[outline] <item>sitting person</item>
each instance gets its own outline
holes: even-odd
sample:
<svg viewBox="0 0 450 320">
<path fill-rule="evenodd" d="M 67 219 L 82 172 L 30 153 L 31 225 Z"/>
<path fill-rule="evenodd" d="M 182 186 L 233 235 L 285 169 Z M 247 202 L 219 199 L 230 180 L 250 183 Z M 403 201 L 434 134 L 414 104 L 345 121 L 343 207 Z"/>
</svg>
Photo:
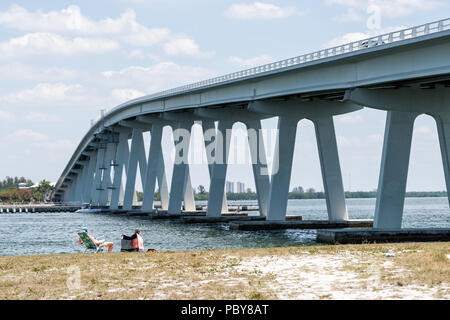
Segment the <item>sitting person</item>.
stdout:
<svg viewBox="0 0 450 320">
<path fill-rule="evenodd" d="M 108 253 L 112 252 L 114 246 L 113 242 L 104 242 L 104 240 L 98 241 L 100 240 L 96 240 L 92 235 L 88 234 L 88 230 L 87 228 L 83 228 L 83 232 L 85 232 L 89 238 L 96 246 L 100 246 L 108 248 Z M 81 238 L 78 239 L 78 244 L 82 246 L 83 242 Z"/>
<path fill-rule="evenodd" d="M 140 233 L 140 229 L 136 229 L 133 235 L 131 236 L 122 235 L 122 239 L 125 240 L 129 240 L 131 241 L 132 251 L 140 252 L 144 251 L 143 239 Z"/>
</svg>

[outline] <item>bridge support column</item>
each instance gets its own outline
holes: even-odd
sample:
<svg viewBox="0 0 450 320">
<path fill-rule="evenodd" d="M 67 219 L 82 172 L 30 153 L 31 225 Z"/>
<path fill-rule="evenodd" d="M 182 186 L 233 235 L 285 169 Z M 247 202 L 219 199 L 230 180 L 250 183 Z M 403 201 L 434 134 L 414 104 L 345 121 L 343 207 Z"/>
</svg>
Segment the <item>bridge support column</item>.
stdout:
<svg viewBox="0 0 450 320">
<path fill-rule="evenodd" d="M 277 170 L 273 170 L 272 174 L 268 205 L 267 220 L 274 221 L 284 221 L 286 214 L 289 190 L 292 168 L 294 150 L 298 119 L 280 116 L 278 120 L 278 139 L 275 148 L 274 165 Z"/>
<path fill-rule="evenodd" d="M 450 206 L 450 191 L 449 193 L 450 187 L 450 112 L 440 112 L 442 113 L 433 114 L 435 121 L 436 121 L 439 139 L 441 153 L 443 164 L 444 171 L 449 204 Z"/>
<path fill-rule="evenodd" d="M 212 171 L 208 202 L 207 213 L 207 217 L 220 217 L 221 215 L 224 196 L 225 188 L 225 183 L 227 170 L 230 140 L 231 132 L 233 124 L 233 121 L 227 120 L 219 120 L 217 132 L 215 139 L 215 153 L 214 162 L 212 167 Z"/>
<path fill-rule="evenodd" d="M 374 228 L 401 228 L 404 202 L 409 164 L 410 153 L 414 123 L 417 114 L 408 112 L 388 111 L 386 124 L 380 176 L 379 181 L 377 198 L 374 221 Z"/>
<path fill-rule="evenodd" d="M 378 109 L 387 110 L 387 117 L 381 166 L 374 222 L 374 227 L 383 229 L 396 228 L 401 228 L 403 212 L 412 137 L 414 122 L 418 115 L 425 112 L 434 115 L 437 123 L 441 147 L 442 156 L 447 179 L 447 189 L 448 185 L 448 156 L 446 135 L 448 129 L 445 118 L 441 118 L 440 114 L 448 112 L 446 108 L 450 103 L 450 90 L 443 87 L 430 88 L 425 90 L 415 87 L 411 88 L 385 89 L 363 89 L 359 88 L 347 91 L 345 99 L 359 104 L 368 106 Z"/>
<path fill-rule="evenodd" d="M 134 128 L 132 134 L 132 138 L 131 149 L 129 154 L 128 163 L 125 192 L 124 195 L 123 210 L 131 210 L 134 200 L 136 196 L 135 189 L 136 178 L 137 172 L 137 166 L 139 161 L 141 173 L 141 178 L 144 174 L 145 170 L 142 166 L 142 157 L 145 161 L 145 152 L 142 134 L 142 129 Z"/>
<path fill-rule="evenodd" d="M 326 201 L 329 221 L 333 221 L 348 220 L 348 214 L 345 199 L 345 194 L 343 184 L 340 164 L 333 119 L 331 115 L 330 116 L 318 118 L 313 121 L 315 125 L 316 137 L 322 174 L 324 189 L 326 197 Z"/>
<path fill-rule="evenodd" d="M 89 157 L 89 161 L 88 170 L 84 186 L 84 194 L 83 198 L 85 202 L 90 203 L 92 202 L 92 192 L 94 183 L 94 179 L 95 171 L 97 163 L 97 150 L 94 150 L 90 152 Z"/>
<path fill-rule="evenodd" d="M 261 130 L 261 120 L 249 120 L 245 122 L 247 128 L 249 145 L 252 162 L 252 166 L 256 191 L 258 199 L 259 210 L 261 216 L 267 216 L 267 209 L 270 190 L 270 182 L 264 141 Z"/>
<path fill-rule="evenodd" d="M 129 149 L 128 143 L 129 131 L 127 130 L 123 130 L 119 132 L 119 143 L 117 147 L 116 152 L 114 163 L 114 174 L 111 197 L 110 206 L 110 210 L 117 210 L 119 206 L 119 202 L 121 199 L 123 202 L 123 187 L 122 180 L 124 165 L 126 171 L 128 167 Z M 120 198 L 122 194 L 122 199 Z"/>
<path fill-rule="evenodd" d="M 161 167 L 160 162 L 162 159 L 162 154 L 161 143 L 163 130 L 163 126 L 160 124 L 153 124 L 151 130 L 151 138 L 149 155 L 148 159 L 147 170 L 145 179 L 144 194 L 142 206 L 142 211 L 152 211 L 153 209 L 154 196 L 157 178 Z"/>
<path fill-rule="evenodd" d="M 279 116 L 278 125 L 278 138 L 275 150 L 274 165 L 272 172 L 268 209 L 267 220 L 280 221 L 285 220 L 286 215 L 296 134 L 298 121 L 305 118 L 313 120 L 315 127 L 323 180 L 326 197 L 329 220 L 347 220 L 348 216 L 346 207 L 340 166 L 333 121 L 333 116 L 359 110 L 363 108 L 352 103 L 345 102 L 316 100 L 310 101 L 291 100 L 282 102 L 268 102 L 258 101 L 248 105 L 251 111 Z"/>
<path fill-rule="evenodd" d="M 158 170 L 157 175 L 158 185 L 161 202 L 161 210 L 168 210 L 169 202 L 169 193 L 168 189 L 167 178 L 165 168 L 165 163 L 162 151 L 161 150 L 159 158 L 160 157 L 158 165 Z"/>
<path fill-rule="evenodd" d="M 173 130 L 175 147 L 175 162 L 172 177 L 170 197 L 168 211 L 171 214 L 177 214 L 181 213 L 182 198 L 186 199 L 186 193 L 187 185 L 191 180 L 187 178 L 189 174 L 189 167 L 188 162 L 190 138 L 191 132 L 192 122 L 180 122 L 176 129 Z"/>
<path fill-rule="evenodd" d="M 82 203 L 82 193 L 83 175 L 83 169 L 80 169 L 76 177 L 76 186 L 74 198 L 74 201 Z"/>
<path fill-rule="evenodd" d="M 217 133 L 216 130 L 215 125 L 213 120 L 202 120 L 202 126 L 203 136 L 206 153 L 208 163 L 208 167 L 210 178 L 212 178 L 212 174 L 215 154 L 214 145 L 215 147 Z M 226 193 L 224 191 L 223 196 L 221 213 L 227 213 L 228 209 Z"/>
<path fill-rule="evenodd" d="M 85 189 L 86 182 L 88 178 L 89 169 L 90 161 L 85 161 L 83 165 L 82 173 L 82 177 L 80 185 L 80 201 L 81 203 L 85 203 L 86 202 Z"/>
<path fill-rule="evenodd" d="M 74 197 L 75 193 L 76 183 L 75 178 L 72 177 L 73 181 L 72 179 L 71 182 L 70 182 L 67 194 L 67 200 L 65 201 L 72 202 L 74 201 Z"/>
<path fill-rule="evenodd" d="M 195 203 L 194 192 L 191 181 L 190 176 L 190 170 L 189 165 L 187 165 L 186 172 L 184 187 L 184 210 L 187 211 L 196 211 L 196 207 Z"/>
<path fill-rule="evenodd" d="M 69 186 L 65 189 L 64 193 L 64 197 L 63 198 L 65 203 L 70 202 L 70 198 L 71 184 L 67 183 L 68 185 Z"/>
<path fill-rule="evenodd" d="M 99 202 L 100 206 L 106 206 L 108 203 L 108 199 L 110 199 L 110 191 L 112 186 L 111 175 L 111 163 L 114 159 L 117 147 L 117 144 L 113 142 L 114 143 L 108 143 L 106 151 L 105 150 L 104 168 L 102 180 L 102 189 L 100 193 Z"/>
<path fill-rule="evenodd" d="M 102 147 L 98 149 L 97 160 L 95 175 L 92 194 L 92 204 L 94 205 L 98 205 L 99 201 L 101 185 L 103 170 L 103 166 L 106 148 Z"/>
</svg>

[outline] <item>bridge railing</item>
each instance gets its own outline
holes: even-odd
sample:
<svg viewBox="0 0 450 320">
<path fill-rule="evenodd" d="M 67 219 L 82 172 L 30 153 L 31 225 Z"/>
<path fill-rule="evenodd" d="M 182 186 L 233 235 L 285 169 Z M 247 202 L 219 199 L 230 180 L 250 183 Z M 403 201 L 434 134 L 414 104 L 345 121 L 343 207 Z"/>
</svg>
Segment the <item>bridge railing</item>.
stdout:
<svg viewBox="0 0 450 320">
<path fill-rule="evenodd" d="M 166 90 L 143 97 L 140 99 L 150 100 L 181 93 L 201 88 L 205 88 L 210 86 L 224 83 L 256 75 L 283 69 L 304 64 L 315 61 L 354 52 L 365 50 L 369 48 L 378 47 L 405 40 L 425 36 L 434 33 L 450 30 L 450 18 L 392 32 L 329 48 L 287 59 L 259 66 L 194 83 Z M 108 114 L 122 107 L 122 105 L 110 110 Z"/>
</svg>

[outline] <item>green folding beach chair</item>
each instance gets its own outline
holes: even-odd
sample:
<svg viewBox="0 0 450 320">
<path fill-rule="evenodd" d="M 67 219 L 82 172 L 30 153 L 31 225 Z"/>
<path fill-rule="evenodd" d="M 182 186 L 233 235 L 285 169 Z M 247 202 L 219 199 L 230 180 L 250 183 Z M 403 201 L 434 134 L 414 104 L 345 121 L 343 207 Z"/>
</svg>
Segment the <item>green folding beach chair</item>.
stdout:
<svg viewBox="0 0 450 320">
<path fill-rule="evenodd" d="M 103 250 L 103 245 L 101 244 L 97 246 L 89 237 L 87 233 L 85 232 L 79 232 L 78 235 L 82 241 L 85 246 L 86 247 L 85 252 L 92 251 L 96 253 L 98 252 L 102 252 Z"/>
</svg>

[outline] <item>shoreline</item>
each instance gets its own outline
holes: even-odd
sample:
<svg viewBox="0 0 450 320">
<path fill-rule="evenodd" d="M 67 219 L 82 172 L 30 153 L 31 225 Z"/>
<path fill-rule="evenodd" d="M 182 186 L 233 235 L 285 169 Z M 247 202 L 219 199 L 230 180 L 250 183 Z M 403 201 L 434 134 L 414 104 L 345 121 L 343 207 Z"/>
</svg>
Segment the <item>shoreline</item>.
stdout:
<svg viewBox="0 0 450 320">
<path fill-rule="evenodd" d="M 158 300 L 253 299 L 259 300 L 272 299 L 450 299 L 450 242 L 429 242 L 425 243 L 401 243 L 328 246 L 322 245 L 249 249 L 225 249 L 190 251 L 173 251 L 150 253 L 117 253 L 10 256 L 0 256 L 0 299 L 154 299 Z M 77 288 L 67 288 L 70 283 L 80 284 Z"/>
</svg>

